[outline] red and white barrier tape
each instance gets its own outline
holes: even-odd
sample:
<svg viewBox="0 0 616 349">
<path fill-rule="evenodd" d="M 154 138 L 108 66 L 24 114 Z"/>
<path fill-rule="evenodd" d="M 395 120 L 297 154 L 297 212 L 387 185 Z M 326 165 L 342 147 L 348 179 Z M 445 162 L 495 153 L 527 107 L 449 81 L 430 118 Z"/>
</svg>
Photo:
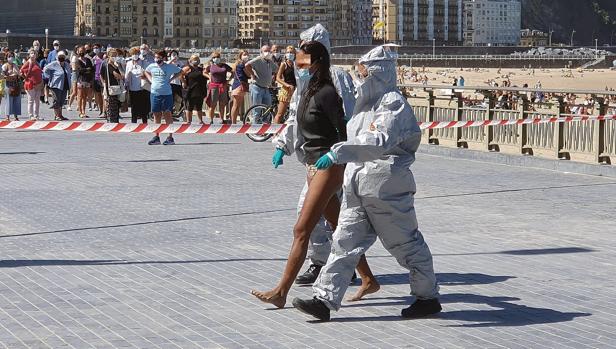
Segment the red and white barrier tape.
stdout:
<svg viewBox="0 0 616 349">
<path fill-rule="evenodd" d="M 578 121 L 599 120 L 616 120 L 616 115 L 602 115 L 598 116 L 588 115 L 581 115 L 579 116 L 569 116 L 563 117 L 541 118 L 514 119 L 492 120 L 480 120 L 474 121 L 470 120 L 466 121 L 439 121 L 419 123 L 421 129 L 434 129 L 457 128 L 464 128 L 490 126 L 522 125 L 527 124 L 561 123 Z"/>
<path fill-rule="evenodd" d="M 137 133 L 166 133 L 189 134 L 276 134 L 283 130 L 285 125 L 276 124 L 234 125 L 225 124 L 215 125 L 181 124 L 143 124 L 121 123 L 88 122 L 74 121 L 6 121 L 0 121 L 0 129 L 55 131 L 79 131 L 102 132 Z M 423 122 L 418 123 L 421 129 L 437 129 L 460 128 L 533 124 L 558 123 L 595 120 L 616 120 L 616 115 L 604 115 L 598 116 L 586 115 L 561 117 L 494 120 L 445 121 Z"/>
<path fill-rule="evenodd" d="M 115 123 L 95 122 L 67 121 L 0 121 L 0 129 L 30 130 L 53 131 L 78 131 L 101 132 L 138 133 L 166 133 L 189 134 L 274 134 L 279 132 L 286 126 L 277 124 L 264 124 L 248 125 L 236 124 L 232 125 L 228 124 L 209 125 L 193 124 L 152 124 Z"/>
</svg>

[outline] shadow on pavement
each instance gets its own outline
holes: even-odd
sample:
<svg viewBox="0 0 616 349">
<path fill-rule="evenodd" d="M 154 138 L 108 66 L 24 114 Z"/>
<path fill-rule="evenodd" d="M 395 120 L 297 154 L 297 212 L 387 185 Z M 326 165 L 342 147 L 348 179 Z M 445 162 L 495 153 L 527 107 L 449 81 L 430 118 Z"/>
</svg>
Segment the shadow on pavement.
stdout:
<svg viewBox="0 0 616 349">
<path fill-rule="evenodd" d="M 190 260 L 190 261 L 183 260 L 171 261 L 136 261 L 114 260 L 35 260 L 0 260 L 0 268 L 13 268 L 22 267 L 45 266 L 91 266 L 114 265 L 139 265 L 162 264 L 180 264 L 233 262 L 256 261 L 286 261 L 286 258 L 233 258 L 229 259 Z"/>
<path fill-rule="evenodd" d="M 469 285 L 488 284 L 507 281 L 508 279 L 515 278 L 514 276 L 495 276 L 479 273 L 437 273 L 436 276 L 440 285 Z M 375 275 L 380 285 L 390 285 L 409 284 L 409 273 L 400 273 L 398 274 L 387 274 Z"/>
<path fill-rule="evenodd" d="M 121 224 L 97 226 L 75 228 L 56 230 L 31 233 L 0 235 L 0 238 L 31 236 L 72 232 L 76 232 L 88 230 L 93 230 L 126 227 L 148 225 L 152 224 L 169 223 L 188 221 L 218 218 L 231 217 L 272 213 L 292 211 L 296 211 L 296 208 L 288 208 L 284 209 L 277 209 L 258 211 L 253 211 L 224 214 L 204 216 L 191 217 L 170 219 L 150 221 Z"/>
<path fill-rule="evenodd" d="M 42 152 L 35 151 L 31 152 L 4 152 L 0 153 L 0 155 L 30 155 L 45 154 L 45 152 Z"/>
<path fill-rule="evenodd" d="M 441 254 L 433 254 L 433 256 L 457 256 L 480 255 L 494 255 L 498 254 L 513 255 L 520 255 L 525 256 L 534 255 L 557 254 L 581 253 L 596 252 L 597 250 L 588 248 L 580 247 L 557 247 L 553 248 L 529 249 L 512 250 L 493 252 L 483 252 L 463 253 Z"/>
<path fill-rule="evenodd" d="M 607 182 L 605 183 L 599 183 L 585 184 L 571 185 L 549 186 L 542 187 L 526 188 L 508 189 L 488 191 L 467 193 L 449 194 L 430 196 L 419 196 L 415 197 L 415 200 L 424 200 L 444 198 L 461 197 L 468 196 L 485 195 L 505 193 L 516 192 L 536 191 L 554 189 L 582 188 L 584 187 L 609 186 L 616 185 L 616 182 Z"/>
<path fill-rule="evenodd" d="M 154 159 L 152 160 L 128 160 L 123 162 L 130 163 L 144 163 L 161 162 L 175 162 L 180 160 L 174 159 L 157 159 L 159 160 Z"/>
<path fill-rule="evenodd" d="M 589 252 L 593 252 L 596 250 L 586 248 L 572 247 L 565 247 L 563 248 L 556 248 L 536 249 L 516 250 L 504 251 L 500 252 L 501 254 L 518 255 L 532 255 L 553 254 L 557 254 L 578 253 Z"/>
<path fill-rule="evenodd" d="M 591 313 L 576 313 L 562 312 L 551 309 L 530 307 L 525 305 L 510 303 L 521 299 L 512 297 L 495 297 L 472 294 L 457 293 L 441 295 L 440 300 L 442 304 L 463 303 L 480 304 L 489 306 L 495 309 L 482 310 L 476 309 L 447 311 L 447 305 L 443 307 L 445 311 L 431 318 L 469 323 L 446 325 L 446 327 L 518 327 L 532 325 L 564 322 L 571 321 L 577 317 L 591 316 Z M 387 315 L 389 316 L 333 318 L 331 322 L 360 322 L 383 321 L 407 321 L 403 317 Z M 386 305 L 410 305 L 413 297 L 394 297 L 391 299 L 408 299 L 408 301 L 401 301 L 386 303 L 366 303 L 365 306 Z"/>
</svg>

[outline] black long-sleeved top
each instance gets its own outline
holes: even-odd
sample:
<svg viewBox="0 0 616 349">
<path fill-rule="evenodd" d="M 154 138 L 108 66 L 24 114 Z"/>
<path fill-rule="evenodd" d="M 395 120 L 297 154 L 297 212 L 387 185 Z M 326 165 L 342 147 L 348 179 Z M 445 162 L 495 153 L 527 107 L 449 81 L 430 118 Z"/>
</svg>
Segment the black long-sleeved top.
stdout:
<svg viewBox="0 0 616 349">
<path fill-rule="evenodd" d="M 307 164 L 314 164 L 323 154 L 327 153 L 334 144 L 343 141 L 347 140 L 346 126 L 344 118 L 343 102 L 333 85 L 323 85 L 309 101 L 305 100 L 305 92 L 300 101 L 297 116 L 298 130 L 304 141 L 302 147 L 306 154 L 306 160 Z"/>
</svg>

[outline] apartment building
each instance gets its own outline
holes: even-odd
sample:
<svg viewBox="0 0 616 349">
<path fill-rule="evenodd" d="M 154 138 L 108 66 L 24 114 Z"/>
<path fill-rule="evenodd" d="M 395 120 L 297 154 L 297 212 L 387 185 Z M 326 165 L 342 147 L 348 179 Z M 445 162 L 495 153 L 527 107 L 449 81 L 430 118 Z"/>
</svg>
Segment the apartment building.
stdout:
<svg viewBox="0 0 616 349">
<path fill-rule="evenodd" d="M 76 6 L 75 35 L 86 36 L 105 36 L 129 38 L 133 44 L 147 43 L 155 47 L 166 47 L 197 48 L 218 46 L 231 47 L 237 36 L 237 5 L 236 0 L 77 0 Z"/>
<path fill-rule="evenodd" d="M 299 38 L 299 34 L 317 23 L 321 23 L 329 30 L 331 35 L 332 45 L 337 46 L 359 44 L 370 44 L 372 40 L 371 21 L 371 0 L 335 0 L 331 1 L 323 0 L 239 0 L 239 36 L 244 44 L 260 45 L 266 43 L 275 43 L 281 45 L 297 45 Z"/>
<path fill-rule="evenodd" d="M 464 18 L 464 30 L 465 36 L 464 41 L 465 45 L 474 46 L 506 46 L 519 45 L 521 37 L 521 4 L 520 0 L 469 0 L 465 3 Z"/>
<path fill-rule="evenodd" d="M 373 36 L 376 40 L 395 43 L 403 45 L 461 45 L 463 41 L 463 28 L 462 24 L 464 5 L 462 0 L 373 0 L 372 6 L 373 26 Z"/>
</svg>

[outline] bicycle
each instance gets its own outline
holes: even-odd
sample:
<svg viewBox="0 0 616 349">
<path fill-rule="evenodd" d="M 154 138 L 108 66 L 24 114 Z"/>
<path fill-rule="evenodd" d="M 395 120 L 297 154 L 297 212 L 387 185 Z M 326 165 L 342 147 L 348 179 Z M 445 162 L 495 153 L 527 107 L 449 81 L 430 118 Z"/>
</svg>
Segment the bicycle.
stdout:
<svg viewBox="0 0 616 349">
<path fill-rule="evenodd" d="M 279 101 L 277 92 L 280 88 L 271 88 L 270 92 L 272 95 L 272 104 L 270 105 L 258 104 L 250 107 L 243 115 L 242 120 L 244 124 L 271 124 L 276 115 Z M 260 134 L 254 133 L 245 135 L 254 142 L 265 142 L 274 136 L 274 134 Z M 289 111 L 288 107 L 286 112 L 282 118 L 281 123 L 283 123 L 287 120 Z"/>
</svg>

